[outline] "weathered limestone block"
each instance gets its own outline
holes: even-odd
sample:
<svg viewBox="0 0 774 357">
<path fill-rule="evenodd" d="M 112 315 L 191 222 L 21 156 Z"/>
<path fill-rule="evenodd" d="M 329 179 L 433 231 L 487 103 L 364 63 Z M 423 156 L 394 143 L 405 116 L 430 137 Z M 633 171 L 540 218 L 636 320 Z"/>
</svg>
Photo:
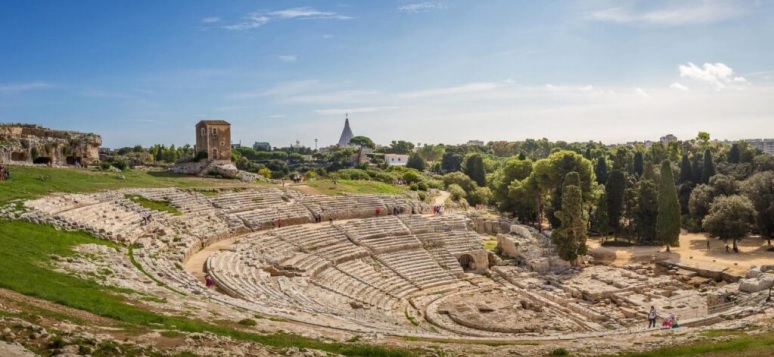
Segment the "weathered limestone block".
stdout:
<svg viewBox="0 0 774 357">
<path fill-rule="evenodd" d="M 739 291 L 750 293 L 765 290 L 774 287 L 774 274 L 763 274 L 756 278 L 746 279 L 740 280 Z"/>
</svg>

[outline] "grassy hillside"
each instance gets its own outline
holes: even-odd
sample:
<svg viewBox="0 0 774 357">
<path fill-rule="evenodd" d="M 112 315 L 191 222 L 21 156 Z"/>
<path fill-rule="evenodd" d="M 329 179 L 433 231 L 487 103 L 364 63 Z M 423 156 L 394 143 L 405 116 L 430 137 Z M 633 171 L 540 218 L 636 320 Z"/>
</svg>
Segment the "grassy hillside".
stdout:
<svg viewBox="0 0 774 357">
<path fill-rule="evenodd" d="M 340 195 L 346 193 L 369 194 L 387 194 L 396 195 L 408 192 L 407 186 L 398 186 L 376 181 L 352 180 L 337 180 L 337 185 L 334 187 L 332 180 L 316 180 L 305 182 L 305 185 L 312 189 L 316 193 L 328 195 Z M 308 192 L 306 190 L 301 191 Z"/>
<path fill-rule="evenodd" d="M 80 192 L 93 192 L 103 190 L 123 188 L 156 187 L 177 187 L 184 188 L 230 186 L 242 186 L 247 185 L 237 180 L 203 178 L 160 171 L 128 170 L 120 173 L 100 171 L 88 169 L 10 166 L 11 174 L 9 181 L 0 181 L 0 205 L 14 199 L 30 199 L 40 197 L 50 193 L 59 192 L 71 193 Z"/>
</svg>

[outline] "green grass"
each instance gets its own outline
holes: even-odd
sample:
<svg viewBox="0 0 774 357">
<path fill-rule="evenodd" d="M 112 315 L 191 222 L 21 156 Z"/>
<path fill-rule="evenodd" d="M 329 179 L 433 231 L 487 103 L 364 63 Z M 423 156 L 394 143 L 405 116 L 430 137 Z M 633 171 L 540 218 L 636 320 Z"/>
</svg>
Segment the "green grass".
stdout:
<svg viewBox="0 0 774 357">
<path fill-rule="evenodd" d="M 267 335 L 259 335 L 228 327 L 176 316 L 167 316 L 150 311 L 145 308 L 131 305 L 124 294 L 132 293 L 131 290 L 102 286 L 91 280 L 84 280 L 62 273 L 51 270 L 48 257 L 54 254 L 63 257 L 73 256 L 72 246 L 90 243 L 115 246 L 111 243 L 97 239 L 82 232 L 59 231 L 49 226 L 36 225 L 28 222 L 0 220 L 0 287 L 92 313 L 128 324 L 188 332 L 210 332 L 220 335 L 280 348 L 295 347 L 317 349 L 349 356 L 413 356 L 412 351 L 358 344 L 336 343 L 326 343 L 313 339 L 291 334 L 280 333 Z"/>
<path fill-rule="evenodd" d="M 350 180 L 338 180 L 335 189 L 331 180 L 314 180 L 306 182 L 306 185 L 315 189 L 321 193 L 327 195 L 339 195 L 345 193 L 374 194 L 387 194 L 398 195 L 409 191 L 407 187 L 393 185 L 376 181 Z"/>
<path fill-rule="evenodd" d="M 709 342 L 707 341 L 664 348 L 647 352 L 627 353 L 615 355 L 606 355 L 600 357 L 655 357 L 662 356 L 685 357 L 695 356 L 712 357 L 767 357 L 771 356 L 774 349 L 774 332 L 751 336 L 746 335 L 742 332 L 739 334 L 729 333 L 729 330 L 713 330 L 718 332 L 710 332 L 709 335 L 722 336 L 734 336 L 731 340 L 719 342 Z"/>
<path fill-rule="evenodd" d="M 498 243 L 497 240 L 487 240 L 483 242 L 483 246 L 485 250 L 490 251 L 494 251 L 497 246 Z"/>
<path fill-rule="evenodd" d="M 125 194 L 124 197 L 146 208 L 158 211 L 171 213 L 171 214 L 179 216 L 181 213 L 177 208 L 167 201 L 153 200 L 137 195 Z"/>
<path fill-rule="evenodd" d="M 119 173 L 85 169 L 39 167 L 21 166 L 11 166 L 11 180 L 0 183 L 0 204 L 4 204 L 13 199 L 34 199 L 55 192 L 73 193 L 78 192 L 93 192 L 103 190 L 124 188 L 163 187 L 174 187 L 187 188 L 238 185 L 244 185 L 237 180 L 207 179 L 161 171 L 128 170 L 121 173 L 125 179 L 121 180 L 116 178 Z M 40 179 L 45 175 L 46 179 Z"/>
</svg>

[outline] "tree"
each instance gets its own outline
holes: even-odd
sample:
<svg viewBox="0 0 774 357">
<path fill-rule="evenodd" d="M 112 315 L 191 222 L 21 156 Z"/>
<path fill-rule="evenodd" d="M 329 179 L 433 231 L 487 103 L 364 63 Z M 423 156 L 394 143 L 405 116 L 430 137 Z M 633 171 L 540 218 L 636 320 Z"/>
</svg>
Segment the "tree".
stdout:
<svg viewBox="0 0 774 357">
<path fill-rule="evenodd" d="M 635 221 L 635 227 L 640 243 L 654 243 L 656 238 L 656 224 L 658 213 L 658 195 L 655 183 L 650 180 L 641 180 L 638 192 L 637 206 L 634 219 Z"/>
<path fill-rule="evenodd" d="M 488 180 L 494 199 L 498 204 L 498 208 L 502 211 L 516 212 L 513 209 L 515 204 L 514 200 L 509 198 L 509 187 L 514 180 L 520 181 L 526 179 L 532 171 L 532 160 L 521 160 L 513 158 L 506 161 L 504 165 L 493 173 Z"/>
<path fill-rule="evenodd" d="M 701 183 L 709 183 L 710 178 L 715 174 L 715 169 L 712 157 L 712 152 L 708 149 L 704 151 L 703 165 L 701 175 Z"/>
<path fill-rule="evenodd" d="M 417 150 L 417 154 L 419 154 L 421 158 L 428 162 L 435 162 L 441 159 L 445 151 L 443 145 L 428 145 L 426 144 Z"/>
<path fill-rule="evenodd" d="M 681 222 L 680 217 L 680 207 L 670 161 L 664 160 L 661 166 L 661 177 L 658 188 L 658 212 L 656 224 L 656 240 L 661 244 L 665 244 L 668 252 L 671 245 L 678 246 Z"/>
<path fill-rule="evenodd" d="M 734 251 L 738 251 L 737 240 L 744 238 L 752 228 L 755 221 L 755 210 L 751 201 L 746 197 L 737 195 L 719 197 L 711 204 L 709 213 L 702 222 L 703 228 L 713 236 L 717 237 L 727 242 L 731 238 L 733 241 Z"/>
<path fill-rule="evenodd" d="M 363 148 L 367 147 L 372 149 L 375 148 L 375 144 L 370 138 L 363 136 L 356 136 L 351 138 L 349 142 L 350 145 L 355 145 L 359 147 L 358 153 L 357 164 L 360 164 L 362 155 Z"/>
<path fill-rule="evenodd" d="M 680 167 L 680 184 L 693 181 L 693 176 L 690 161 L 687 154 L 683 154 Z"/>
<path fill-rule="evenodd" d="M 448 173 L 458 171 L 460 171 L 463 159 L 462 155 L 449 151 L 447 151 L 442 155 L 441 166 L 442 171 Z"/>
<path fill-rule="evenodd" d="M 626 186 L 626 178 L 621 170 L 616 169 L 610 172 L 608 176 L 608 180 L 605 186 L 605 196 L 607 200 L 607 204 L 608 227 L 613 231 L 614 235 L 620 234 L 621 218 L 623 214 L 624 202 L 624 197 Z"/>
<path fill-rule="evenodd" d="M 605 237 L 610 233 L 610 229 L 608 213 L 607 200 L 606 194 L 603 192 L 598 198 L 596 210 L 595 210 L 592 222 L 592 229 L 604 237 Z"/>
<path fill-rule="evenodd" d="M 703 159 L 702 155 L 695 153 L 693 157 L 692 166 L 691 173 L 692 171 L 693 181 L 696 185 L 702 183 L 702 175 Z"/>
<path fill-rule="evenodd" d="M 552 233 L 552 240 L 556 248 L 559 257 L 570 262 L 576 263 L 579 256 L 587 254 L 586 239 L 587 233 L 586 231 L 587 223 L 584 218 L 582 199 L 582 192 L 580 186 L 580 179 L 578 173 L 571 172 L 566 175 L 562 189 L 562 209 L 556 215 L 561 221 L 560 227 Z"/>
<path fill-rule="evenodd" d="M 707 150 L 709 146 L 710 136 L 711 135 L 707 132 L 701 132 L 701 131 L 697 134 L 696 140 L 700 149 L 705 150 Z"/>
<path fill-rule="evenodd" d="M 597 160 L 594 170 L 596 177 L 597 184 L 603 184 L 607 181 L 607 177 L 608 173 L 607 163 L 604 156 L 600 156 Z"/>
<path fill-rule="evenodd" d="M 419 171 L 424 171 L 426 167 L 425 162 L 420 155 L 416 153 L 412 153 L 409 157 L 407 161 L 406 166 L 407 167 L 415 169 Z"/>
<path fill-rule="evenodd" d="M 398 154 L 408 154 L 412 151 L 414 147 L 413 143 L 402 140 L 396 141 L 393 140 L 388 148 L 387 153 Z"/>
<path fill-rule="evenodd" d="M 740 162 L 741 152 L 740 148 L 738 143 L 733 143 L 730 148 L 728 152 L 728 161 L 731 163 L 735 164 Z"/>
<path fill-rule="evenodd" d="M 642 152 L 637 151 L 639 152 L 635 152 L 634 157 L 633 168 L 634 172 L 638 177 L 642 177 L 644 168 L 644 161 Z"/>
<path fill-rule="evenodd" d="M 468 156 L 465 161 L 464 168 L 464 172 L 475 182 L 480 186 L 483 187 L 486 185 L 486 179 L 483 159 L 480 153 L 473 153 Z"/>
<path fill-rule="evenodd" d="M 551 204 L 546 210 L 547 217 L 553 227 L 559 227 L 560 221 L 553 213 L 561 210 L 561 190 L 563 186 L 563 182 L 568 172 L 575 172 L 579 174 L 583 201 L 584 204 L 590 204 L 592 199 L 592 182 L 594 182 L 594 174 L 591 162 L 576 152 L 565 150 L 560 150 L 553 153 L 546 158 L 536 162 L 533 168 L 533 179 L 543 193 L 552 193 L 552 199 Z"/>
<path fill-rule="evenodd" d="M 755 174 L 741 183 L 741 191 L 752 202 L 756 212 L 756 223 L 762 237 L 767 239 L 769 246 L 774 236 L 774 172 L 768 171 Z"/>
</svg>

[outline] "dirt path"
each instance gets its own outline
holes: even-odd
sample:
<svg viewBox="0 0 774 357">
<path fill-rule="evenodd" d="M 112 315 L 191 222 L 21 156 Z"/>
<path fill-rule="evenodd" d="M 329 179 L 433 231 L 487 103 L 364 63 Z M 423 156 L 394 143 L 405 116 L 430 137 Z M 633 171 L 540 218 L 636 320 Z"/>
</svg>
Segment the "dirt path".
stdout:
<svg viewBox="0 0 774 357">
<path fill-rule="evenodd" d="M 224 248 L 230 247 L 239 237 L 235 237 L 214 243 L 206 247 L 189 258 L 185 264 L 185 270 L 203 283 L 205 275 L 204 269 L 204 265 L 207 259 L 211 254 Z"/>
<path fill-rule="evenodd" d="M 439 191 L 439 196 L 435 197 L 434 204 L 434 205 L 439 206 L 444 204 L 450 195 L 451 194 L 447 191 L 441 191 L 443 190 Z"/>
<path fill-rule="evenodd" d="M 721 240 L 709 238 L 706 233 L 689 233 L 683 230 L 679 238 L 680 246 L 671 248 L 671 258 L 689 261 L 695 263 L 720 266 L 728 269 L 733 274 L 743 274 L 752 266 L 760 266 L 766 264 L 774 264 L 774 252 L 765 251 L 768 247 L 767 241 L 757 238 L 748 238 L 738 242 L 740 253 L 727 253 L 725 249 L 725 243 Z M 612 258 L 611 264 L 619 266 L 630 262 L 650 259 L 655 253 L 664 252 L 665 247 L 661 246 L 633 247 L 600 247 L 600 240 L 589 240 L 589 247 L 601 255 Z M 710 250 L 706 249 L 708 240 L 710 244 Z"/>
</svg>

